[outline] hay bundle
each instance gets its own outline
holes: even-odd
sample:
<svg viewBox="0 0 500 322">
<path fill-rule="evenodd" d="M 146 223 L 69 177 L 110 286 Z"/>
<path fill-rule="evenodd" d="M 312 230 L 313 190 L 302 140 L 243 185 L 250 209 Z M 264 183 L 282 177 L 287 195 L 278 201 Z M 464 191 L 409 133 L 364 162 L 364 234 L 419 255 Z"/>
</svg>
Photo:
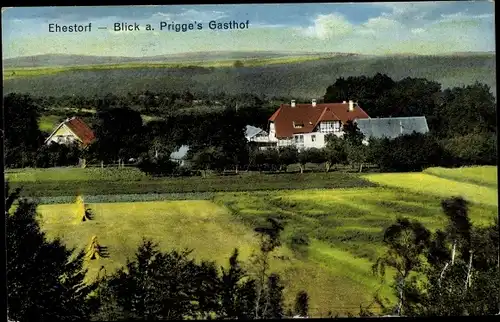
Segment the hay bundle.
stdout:
<svg viewBox="0 0 500 322">
<path fill-rule="evenodd" d="M 97 241 L 97 236 L 93 236 L 91 240 L 91 242 L 88 248 L 87 249 L 87 258 L 91 260 L 97 259 L 101 257 L 100 252 L 100 247 Z"/>
<path fill-rule="evenodd" d="M 87 249 L 86 255 L 89 260 L 93 260 L 101 258 L 108 258 L 109 256 L 107 248 L 108 247 L 100 246 L 97 240 L 97 236 L 93 236 L 89 245 Z"/>
<path fill-rule="evenodd" d="M 76 211 L 75 212 L 78 219 L 80 221 L 84 222 L 88 220 L 92 220 L 93 219 L 93 215 L 90 208 L 86 207 L 84 200 L 82 195 L 78 195 L 75 202 Z"/>
</svg>

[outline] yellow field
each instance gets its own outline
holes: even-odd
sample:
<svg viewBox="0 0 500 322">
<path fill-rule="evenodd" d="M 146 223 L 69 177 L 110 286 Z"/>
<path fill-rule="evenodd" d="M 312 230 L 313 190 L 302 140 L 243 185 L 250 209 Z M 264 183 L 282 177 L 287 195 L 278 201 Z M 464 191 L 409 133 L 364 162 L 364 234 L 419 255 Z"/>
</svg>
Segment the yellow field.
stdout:
<svg viewBox="0 0 500 322">
<path fill-rule="evenodd" d="M 486 186 L 447 179 L 423 173 L 388 173 L 384 174 L 370 174 L 363 177 L 373 182 L 387 186 L 401 188 L 413 191 L 417 193 L 421 193 L 445 197 L 456 196 L 462 196 L 466 199 L 472 202 L 488 204 L 489 205 L 498 206 L 498 195 L 497 188 L 493 188 Z"/>
<path fill-rule="evenodd" d="M 94 278 L 102 264 L 110 272 L 125 264 L 127 256 L 132 256 L 143 236 L 157 241 L 163 250 L 189 248 L 194 250 L 193 255 L 199 259 L 214 260 L 220 265 L 227 265 L 228 259 L 235 247 L 240 250 L 242 259 L 246 260 L 257 245 L 257 238 L 248 227 L 234 221 L 227 210 L 208 201 L 171 201 L 159 202 L 100 204 L 90 205 L 95 214 L 95 221 L 80 222 L 75 212 L 75 204 L 53 205 L 43 205 L 38 208 L 42 216 L 41 223 L 49 238 L 59 236 L 71 247 L 84 248 L 90 243 L 92 236 L 96 235 L 100 245 L 108 247 L 110 257 L 88 262 L 89 273 L 88 279 Z M 280 273 L 286 283 L 286 298 L 290 304 L 298 290 L 305 289 L 310 293 L 313 308 L 325 308 L 322 312 L 316 311 L 316 314 L 325 315 L 329 309 L 341 312 L 354 311 L 359 307 L 359 299 L 366 304 L 370 299 L 370 294 L 366 294 L 366 289 L 374 289 L 376 282 L 369 276 L 370 263 L 367 259 L 355 259 L 348 252 L 332 249 L 323 243 L 316 240 L 311 247 L 310 257 L 306 260 L 296 258 L 287 247 L 283 247 L 275 254 L 289 256 L 290 260 L 272 260 L 273 269 Z M 360 280 L 358 274 L 368 278 Z"/>
<path fill-rule="evenodd" d="M 270 216 L 280 217 L 286 225 L 283 234 L 283 245 L 276 254 L 288 256 L 288 260 L 273 259 L 272 268 L 284 279 L 286 300 L 289 305 L 299 290 L 307 290 L 311 299 L 311 314 L 316 317 L 323 316 L 329 311 L 343 315 L 347 312 L 358 313 L 360 304 L 368 305 L 377 289 L 384 296 L 392 297 L 387 286 L 381 287 L 380 281 L 371 274 L 371 264 L 383 250 L 381 242 L 384 229 L 400 216 L 418 220 L 431 229 L 442 228 L 446 223 L 446 219 L 440 208 L 440 201 L 445 197 L 461 195 L 472 201 L 470 213 L 474 225 L 490 225 L 498 212 L 497 189 L 490 186 L 460 182 L 422 173 L 404 173 L 400 174 L 372 174 L 365 177 L 384 186 L 364 188 L 218 193 L 212 200 L 135 202 L 129 203 L 101 203 L 89 205 L 95 214 L 95 220 L 80 222 L 74 204 L 40 205 L 42 227 L 50 237 L 60 236 L 70 247 L 85 248 L 95 234 L 102 246 L 107 246 L 111 257 L 89 262 L 89 279 L 93 279 L 101 265 L 105 265 L 108 273 L 125 264 L 127 257 L 132 256 L 142 238 L 146 237 L 158 242 L 163 250 L 188 248 L 194 249 L 193 256 L 198 259 L 213 260 L 224 267 L 235 246 L 239 249 L 243 260 L 247 260 L 249 256 L 257 246 L 257 239 L 252 229 Z M 290 237 L 299 232 L 312 239 L 306 255 L 295 253 L 289 247 Z"/>
</svg>

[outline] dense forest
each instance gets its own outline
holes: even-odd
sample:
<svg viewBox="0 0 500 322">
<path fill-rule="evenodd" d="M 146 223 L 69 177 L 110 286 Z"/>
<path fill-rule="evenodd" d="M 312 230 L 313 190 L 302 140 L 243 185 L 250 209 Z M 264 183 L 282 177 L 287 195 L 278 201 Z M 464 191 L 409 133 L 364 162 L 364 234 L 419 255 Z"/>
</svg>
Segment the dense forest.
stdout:
<svg viewBox="0 0 500 322">
<path fill-rule="evenodd" d="M 470 84 L 476 81 L 486 84 L 496 93 L 496 57 L 494 53 L 483 54 L 432 56 L 422 56 L 418 55 L 380 56 L 358 55 L 330 57 L 310 60 L 286 61 L 278 64 L 267 60 L 248 62 L 243 59 L 243 66 L 220 66 L 215 63 L 211 67 L 209 62 L 202 66 L 187 62 L 178 66 L 170 66 L 166 68 L 145 64 L 132 67 L 127 64 L 102 68 L 98 65 L 67 67 L 51 67 L 46 71 L 34 69 L 24 76 L 25 69 L 13 70 L 17 75 L 5 74 L 4 93 L 14 93 L 25 92 L 37 96 L 57 96 L 61 94 L 91 97 L 95 95 L 102 96 L 109 92 L 122 96 L 147 89 L 154 92 L 169 91 L 179 93 L 188 88 L 196 97 L 206 94 L 223 92 L 232 95 L 248 93 L 270 97 L 278 96 L 316 98 L 324 94 L 324 90 L 338 78 L 354 76 L 372 75 L 378 72 L 385 74 L 398 81 L 406 77 L 424 78 L 441 83 L 445 89 Z M 188 55 L 183 61 L 189 60 Z"/>
</svg>

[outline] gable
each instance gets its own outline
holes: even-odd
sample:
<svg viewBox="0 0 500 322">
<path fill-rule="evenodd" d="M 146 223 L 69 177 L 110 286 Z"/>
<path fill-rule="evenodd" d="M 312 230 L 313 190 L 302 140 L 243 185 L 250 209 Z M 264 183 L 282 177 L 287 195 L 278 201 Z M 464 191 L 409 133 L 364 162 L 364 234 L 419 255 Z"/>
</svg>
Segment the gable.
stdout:
<svg viewBox="0 0 500 322">
<path fill-rule="evenodd" d="M 95 138 L 93 131 L 81 120 L 78 118 L 74 117 L 67 120 L 58 125 L 54 131 L 50 135 L 45 142 L 46 143 L 56 136 L 70 136 L 76 139 L 86 145 L 90 144 Z"/>
<path fill-rule="evenodd" d="M 80 139 L 65 125 L 67 124 L 64 124 L 60 127 L 54 132 L 52 136 L 71 136 L 75 138 Z"/>
<path fill-rule="evenodd" d="M 249 125 L 247 125 L 245 131 L 245 136 L 248 140 L 249 139 L 256 136 L 266 136 L 267 134 L 268 133 L 259 128 Z"/>
</svg>

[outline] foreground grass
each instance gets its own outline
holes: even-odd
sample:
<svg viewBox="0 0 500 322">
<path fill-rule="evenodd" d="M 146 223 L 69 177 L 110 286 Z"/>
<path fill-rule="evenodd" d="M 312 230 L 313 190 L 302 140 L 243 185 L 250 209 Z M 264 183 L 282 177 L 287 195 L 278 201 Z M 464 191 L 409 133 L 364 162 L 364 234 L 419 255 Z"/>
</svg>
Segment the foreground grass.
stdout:
<svg viewBox="0 0 500 322">
<path fill-rule="evenodd" d="M 450 179 L 462 182 L 467 182 L 496 188 L 498 186 L 497 167 L 495 166 L 482 166 L 480 167 L 473 167 L 451 168 L 443 168 L 439 167 L 429 168 L 423 171 L 425 173 L 430 174 L 438 177 Z"/>
<path fill-rule="evenodd" d="M 189 248 L 194 249 L 193 256 L 199 259 L 215 260 L 219 265 L 225 265 L 234 247 L 239 247 L 244 261 L 257 248 L 257 240 L 252 229 L 264 223 L 269 216 L 280 218 L 284 222 L 283 245 L 276 255 L 283 255 L 289 258 L 282 260 L 276 258 L 271 262 L 272 269 L 283 277 L 286 287 L 286 303 L 290 306 L 298 290 L 306 290 L 311 298 L 311 312 L 314 317 L 325 316 L 329 310 L 341 314 L 348 312 L 358 314 L 360 304 L 368 305 L 376 291 L 383 297 L 394 298 L 387 284 L 383 285 L 371 272 L 371 264 L 384 250 L 382 242 L 383 230 L 400 217 L 418 220 L 431 230 L 446 226 L 446 219 L 440 208 L 440 202 L 443 198 L 458 194 L 474 200 L 470 207 L 470 216 L 474 225 L 490 225 L 498 214 L 498 206 L 491 196 L 498 189 L 440 178 L 426 174 L 391 174 L 368 175 L 368 179 L 386 185 L 376 187 L 230 192 L 176 195 L 180 198 L 198 198 L 207 200 L 135 202 L 125 202 L 128 196 L 103 196 L 86 198 L 95 214 L 95 220 L 82 222 L 75 216 L 73 204 L 43 205 L 39 207 L 42 226 L 51 238 L 59 235 L 70 247 L 85 248 L 93 235 L 97 236 L 101 245 L 108 247 L 111 257 L 90 262 L 88 279 L 94 278 L 102 264 L 108 273 L 125 264 L 126 258 L 132 256 L 142 236 L 158 241 L 163 250 Z M 307 236 L 310 240 L 309 246 L 296 251 L 291 242 L 293 236 Z M 115 198 L 115 203 L 103 203 L 107 198 Z M 151 201 L 169 197 L 156 195 Z"/>
<path fill-rule="evenodd" d="M 136 169 L 109 169 L 91 168 L 87 169 L 65 168 L 29 170 L 7 172 L 6 177 L 14 188 L 22 186 L 24 195 L 31 197 L 46 197 L 73 196 L 79 193 L 86 195 L 107 195 L 184 193 L 238 191 L 273 190 L 290 189 L 304 189 L 362 187 L 368 187 L 377 185 L 352 174 L 344 173 L 305 173 L 301 175 L 297 173 L 277 174 L 242 173 L 238 175 L 226 176 L 167 178 L 152 178 L 143 174 Z"/>
</svg>

